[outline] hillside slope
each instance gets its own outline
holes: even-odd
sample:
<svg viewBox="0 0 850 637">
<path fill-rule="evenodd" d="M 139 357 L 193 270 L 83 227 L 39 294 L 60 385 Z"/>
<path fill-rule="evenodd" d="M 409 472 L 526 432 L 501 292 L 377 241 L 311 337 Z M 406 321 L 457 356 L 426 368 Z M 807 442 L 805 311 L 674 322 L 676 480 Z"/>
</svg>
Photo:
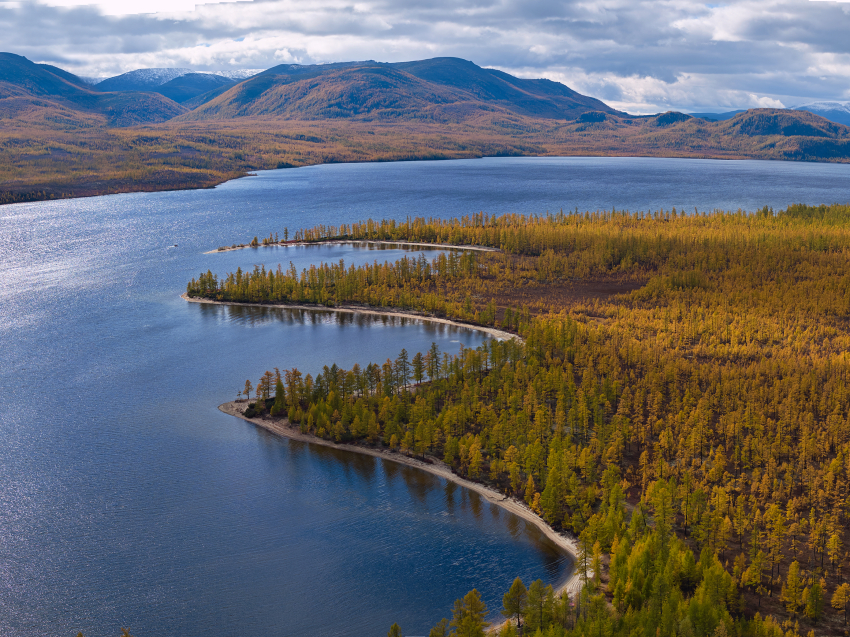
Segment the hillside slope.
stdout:
<svg viewBox="0 0 850 637">
<path fill-rule="evenodd" d="M 794 110 L 807 111 L 825 118 L 837 123 L 846 125 L 850 125 L 850 102 L 833 102 L 827 101 L 825 102 L 815 102 L 795 107 Z"/>
<path fill-rule="evenodd" d="M 435 58 L 427 60 L 391 64 L 390 66 L 432 83 L 465 91 L 479 100 L 500 106 L 517 114 L 555 119 L 574 119 L 583 112 L 596 111 L 623 114 L 597 99 L 583 95 L 562 84 L 545 79 L 520 79 L 498 70 L 481 68 L 469 61 L 457 58 Z"/>
<path fill-rule="evenodd" d="M 95 84 L 96 90 L 104 92 L 141 92 L 154 91 L 159 87 L 184 75 L 193 73 L 192 69 L 180 68 L 147 68 L 132 71 L 113 77 L 107 78 Z"/>
<path fill-rule="evenodd" d="M 35 64 L 23 57 L 8 53 L 0 53 L 0 118 L 7 120 L 6 125 L 33 124 L 64 127 L 119 126 L 130 126 L 139 124 L 164 122 L 184 112 L 184 108 L 163 96 L 152 93 L 104 93 L 94 90 L 82 80 L 71 74 L 49 66 Z"/>
<path fill-rule="evenodd" d="M 154 91 L 178 103 L 183 104 L 200 96 L 221 89 L 225 89 L 237 83 L 235 81 L 222 76 L 205 73 L 188 73 L 175 78 L 158 87 Z"/>
<path fill-rule="evenodd" d="M 523 80 L 455 58 L 436 58 L 417 62 L 382 64 L 370 62 L 310 66 L 284 65 L 269 70 L 236 86 L 181 117 L 179 121 L 222 121 L 236 118 L 310 120 L 349 118 L 367 121 L 417 121 L 456 122 L 473 120 L 484 114 L 509 114 L 538 118 L 565 120 L 574 119 L 586 111 L 597 111 L 623 115 L 596 99 L 581 95 L 563 85 L 546 80 Z"/>
</svg>

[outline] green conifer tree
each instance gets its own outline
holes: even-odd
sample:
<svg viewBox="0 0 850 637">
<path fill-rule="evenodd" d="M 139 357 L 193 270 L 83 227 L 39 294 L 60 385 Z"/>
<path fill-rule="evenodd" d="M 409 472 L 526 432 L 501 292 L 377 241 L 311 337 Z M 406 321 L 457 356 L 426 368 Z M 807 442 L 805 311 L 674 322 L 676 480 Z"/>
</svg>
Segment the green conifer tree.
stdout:
<svg viewBox="0 0 850 637">
<path fill-rule="evenodd" d="M 802 601 L 802 593 L 803 585 L 798 562 L 794 561 L 789 568 L 785 584 L 782 589 L 781 596 L 782 601 L 785 602 L 787 610 L 795 615 Z"/>
<path fill-rule="evenodd" d="M 485 620 L 487 609 L 486 605 L 481 599 L 478 590 L 474 589 L 461 599 L 456 600 L 453 611 L 453 618 L 450 624 L 455 630 L 456 637 L 485 637 L 485 628 L 489 625 Z"/>
<path fill-rule="evenodd" d="M 505 617 L 512 618 L 516 620 L 518 626 L 521 626 L 521 620 L 526 608 L 528 592 L 521 578 L 517 577 L 512 584 L 509 590 L 503 597 L 503 608 L 501 612 Z"/>
<path fill-rule="evenodd" d="M 817 620 L 821 617 L 823 609 L 824 588 L 825 582 L 815 577 L 809 590 L 806 602 L 806 606 L 805 610 L 806 616 L 813 620 Z"/>
</svg>

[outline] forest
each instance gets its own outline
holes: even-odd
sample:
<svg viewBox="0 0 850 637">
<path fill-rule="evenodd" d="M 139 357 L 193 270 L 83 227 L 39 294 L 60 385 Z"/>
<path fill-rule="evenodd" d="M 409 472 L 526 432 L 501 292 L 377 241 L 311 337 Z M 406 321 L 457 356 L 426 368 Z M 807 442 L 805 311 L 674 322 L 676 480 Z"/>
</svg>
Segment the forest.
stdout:
<svg viewBox="0 0 850 637">
<path fill-rule="evenodd" d="M 632 213 L 618 210 L 533 216 L 476 214 L 462 219 L 385 221 L 297 230 L 293 241 L 410 241 L 497 248 L 499 252 L 448 251 L 431 260 L 422 256 L 358 267 L 327 263 L 298 272 L 291 266 L 215 275 L 209 270 L 187 284 L 187 295 L 222 301 L 389 307 L 505 329 L 521 336 L 448 355 L 436 348 L 346 370 L 330 364 L 314 376 L 292 369 L 273 370 L 243 388 L 251 417 L 284 418 L 321 438 L 390 447 L 408 455 L 441 459 L 459 475 L 483 482 L 523 501 L 555 528 L 579 537 L 578 567 L 585 576 L 585 589 L 577 599 L 561 599 L 537 583 L 517 583 L 506 593 L 503 614 L 515 619 L 500 632 L 549 635 L 845 635 L 850 594 L 850 377 L 850 206 L 790 206 L 785 210 Z M 473 590 L 430 635 L 483 635 L 486 611 Z"/>
<path fill-rule="evenodd" d="M 217 122 L 168 122 L 120 128 L 108 127 L 93 115 L 40 104 L 9 117 L 0 105 L 0 204 L 119 193 L 211 187 L 256 171 L 343 162 L 427 160 L 515 156 L 636 156 L 848 162 L 850 157 L 850 130 L 804 112 L 755 110 L 741 115 L 739 120 L 714 124 L 703 120 L 667 121 L 664 114 L 655 118 L 617 118 L 559 121 L 496 113 L 467 120 L 452 114 L 434 120 L 391 121 L 254 119 L 241 117 Z"/>
</svg>

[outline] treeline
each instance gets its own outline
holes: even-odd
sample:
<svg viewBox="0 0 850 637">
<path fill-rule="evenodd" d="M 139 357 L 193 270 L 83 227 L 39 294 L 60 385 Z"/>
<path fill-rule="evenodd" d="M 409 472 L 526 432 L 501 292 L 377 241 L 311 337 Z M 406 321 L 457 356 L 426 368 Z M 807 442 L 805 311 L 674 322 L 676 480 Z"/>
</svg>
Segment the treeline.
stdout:
<svg viewBox="0 0 850 637">
<path fill-rule="evenodd" d="M 416 298 L 416 290 L 441 289 L 445 295 L 468 293 L 471 311 L 503 324 L 508 316 L 525 341 L 497 341 L 450 356 L 436 350 L 349 370 L 327 367 L 314 377 L 295 370 L 265 373 L 251 414 L 285 416 L 304 430 L 329 439 L 390 446 L 406 453 L 440 457 L 458 472 L 523 500 L 553 526 L 574 532 L 590 555 L 597 549 L 611 579 L 604 591 L 611 630 L 653 596 L 634 591 L 649 584 L 634 572 L 621 580 L 616 565 L 633 560 L 648 569 L 653 553 L 632 536 L 625 550 L 623 527 L 632 507 L 655 506 L 657 489 L 665 489 L 670 547 L 681 546 L 678 560 L 692 550 L 704 574 L 720 563 L 727 610 L 734 621 L 723 628 L 742 634 L 779 634 L 779 624 L 763 621 L 759 632 L 745 633 L 756 612 L 792 620 L 781 630 L 834 629 L 843 617 L 830 606 L 848 595 L 850 502 L 850 235 L 847 224 L 823 222 L 847 217 L 848 207 L 795 207 L 779 213 L 651 216 L 642 218 L 624 213 L 528 219 L 521 232 L 536 246 L 548 235 L 565 238 L 558 250 L 547 246 L 539 255 L 485 254 L 455 256 L 456 268 L 437 267 L 421 258 L 359 268 L 323 265 L 312 274 L 253 272 L 242 285 L 301 285 L 299 294 L 334 291 L 333 301 L 353 298 L 358 284 Z M 522 284 L 555 287 L 579 279 L 565 265 L 579 259 L 601 272 L 644 276 L 647 284 L 633 292 L 557 308 L 536 306 L 515 312 L 499 303 L 504 289 Z M 476 218 L 458 223 L 466 242 L 491 225 L 512 228 L 510 220 Z M 194 293 L 239 290 L 235 274 L 222 284 L 209 273 Z M 695 594 L 700 582 L 690 570 L 682 594 Z M 604 246 L 627 250 L 614 267 Z M 659 532 L 659 515 L 646 517 L 648 526 Z M 695 629 L 674 634 L 709 634 Z"/>
<path fill-rule="evenodd" d="M 421 257 L 347 268 L 342 264 L 325 264 L 296 272 L 293 267 L 231 273 L 220 279 L 209 271 L 187 285 L 187 294 L 224 301 L 306 303 L 334 306 L 351 303 L 408 309 L 516 330 L 525 315 L 568 311 L 617 322 L 634 337 L 649 338 L 660 349 L 673 349 L 684 355 L 720 357 L 736 361 L 761 359 L 777 348 L 801 347 L 821 357 L 850 349 L 845 322 L 850 306 L 850 206 L 809 207 L 797 205 L 778 213 L 765 208 L 754 215 L 721 212 L 704 215 L 682 215 L 674 210 L 650 214 L 617 212 L 537 217 L 509 216 L 496 218 L 481 214 L 454 221 L 369 222 L 336 228 L 320 226 L 304 233 L 318 240 L 330 237 L 490 245 L 502 249 L 503 253 L 453 252 L 431 261 Z M 574 301 L 558 294 L 576 283 L 611 280 L 646 282 L 645 287 L 628 297 Z"/>
<path fill-rule="evenodd" d="M 547 154 L 545 147 L 518 141 L 485 128 L 474 131 L 464 126 L 462 135 L 447 135 L 445 126 L 430 127 L 377 125 L 373 122 L 310 122 L 278 120 L 274 122 L 250 121 L 161 125 L 154 130 L 147 127 L 107 128 L 102 117 L 79 113 L 70 116 L 49 106 L 34 110 L 29 116 L 5 121 L 0 134 L 0 149 L 5 161 L 0 164 L 0 190 L 43 194 L 42 200 L 61 193 L 68 197 L 130 192 L 210 187 L 255 171 L 331 163 L 469 158 L 496 155 Z"/>
<path fill-rule="evenodd" d="M 818 231 L 818 226 L 844 224 L 850 221 L 850 205 L 814 206 L 796 204 L 778 212 L 766 207 L 751 214 L 742 210 L 687 213 L 683 210 L 625 211 L 572 212 L 540 215 L 507 214 L 499 216 L 480 213 L 452 219 L 432 218 L 409 218 L 404 222 L 393 220 L 374 220 L 337 226 L 320 224 L 310 228 L 296 231 L 293 238 L 298 241 L 313 242 L 332 240 L 377 241 L 401 241 L 489 247 L 517 254 L 541 255 L 547 248 L 559 252 L 587 251 L 592 246 L 600 266 L 630 265 L 642 262 L 655 265 L 666 259 L 684 256 L 684 248 L 708 241 L 712 245 L 729 242 L 729 232 L 738 229 L 773 231 L 803 226 L 810 231 Z M 755 237 L 736 237 L 744 242 Z M 775 234 L 773 240 L 788 239 Z"/>
<path fill-rule="evenodd" d="M 187 284 L 187 295 L 217 300 L 260 303 L 308 303 L 331 307 L 352 303 L 380 307 L 390 307 L 417 311 L 490 325 L 496 323 L 496 310 L 494 301 L 479 309 L 474 303 L 466 283 L 476 281 L 482 273 L 476 253 L 451 251 L 430 261 L 422 254 L 417 258 L 405 257 L 393 263 L 386 262 L 346 267 L 344 263 L 314 265 L 298 273 L 292 264 L 286 271 L 279 265 L 276 270 L 266 270 L 264 266 L 256 266 L 253 271 L 245 272 L 240 269 L 221 280 L 209 270 Z"/>
<path fill-rule="evenodd" d="M 847 568 L 848 488 L 850 481 L 850 425 L 847 410 L 848 366 L 791 368 L 767 361 L 741 368 L 680 359 L 670 352 L 656 361 L 653 348 L 611 339 L 604 331 L 562 316 L 534 319 L 525 331 L 526 343 L 495 341 L 452 357 L 435 348 L 411 358 L 405 350 L 393 361 L 345 370 L 330 366 L 314 377 L 292 370 L 264 375 L 256 387 L 261 398 L 247 415 L 286 415 L 304 431 L 341 442 L 363 440 L 414 455 L 438 455 L 460 475 L 483 481 L 524 501 L 554 527 L 573 531 L 589 548 L 597 544 L 614 559 L 618 532 L 625 518 L 624 500 L 644 501 L 654 480 L 668 481 L 671 524 L 696 548 L 722 560 L 736 586 L 760 609 L 763 599 L 783 601 L 785 610 L 819 620 L 827 610 L 826 595 L 835 593 Z"/>
<path fill-rule="evenodd" d="M 697 556 L 674 532 L 675 517 L 671 505 L 673 489 L 665 480 L 653 483 L 646 498 L 627 519 L 622 517 L 616 527 L 610 555 L 604 557 L 598 541 L 591 547 L 583 546 L 576 567 L 584 581 L 582 592 L 573 599 L 566 595 L 558 595 L 538 579 L 528 587 L 518 577 L 504 595 L 500 612 L 507 620 L 498 632 L 499 637 L 515 637 L 519 634 L 535 637 L 583 637 L 599 635 L 609 637 L 656 637 L 679 636 L 700 637 L 736 635 L 743 637 L 801 637 L 799 622 L 780 622 L 757 612 L 752 618 L 741 618 L 742 600 L 738 585 L 715 554 L 704 548 Z M 484 637 L 488 627 L 487 608 L 475 589 L 454 603 L 451 620 L 444 619 L 431 629 L 428 637 Z M 394 623 L 387 637 L 402 637 L 401 628 Z M 846 610 L 848 599 L 845 591 L 835 605 Z M 609 563 L 608 576 L 601 577 L 603 560 Z M 809 606 L 817 604 L 810 592 Z M 621 499 L 617 507 L 622 511 L 623 504 Z"/>
<path fill-rule="evenodd" d="M 57 194 L 53 192 L 49 192 L 44 190 L 35 190 L 22 192 L 18 192 L 5 190 L 0 190 L 0 205 L 15 203 L 32 202 L 53 199 L 57 199 Z M 58 198 L 63 198 L 64 193 L 59 193 Z"/>
</svg>

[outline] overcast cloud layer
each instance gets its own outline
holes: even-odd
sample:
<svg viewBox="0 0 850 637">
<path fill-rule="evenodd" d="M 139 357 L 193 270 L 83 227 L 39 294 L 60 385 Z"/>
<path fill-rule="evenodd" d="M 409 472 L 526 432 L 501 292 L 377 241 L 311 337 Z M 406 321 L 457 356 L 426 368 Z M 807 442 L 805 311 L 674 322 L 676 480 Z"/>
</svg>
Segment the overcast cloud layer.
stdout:
<svg viewBox="0 0 850 637">
<path fill-rule="evenodd" d="M 525 77 L 548 77 L 629 112 L 725 110 L 763 106 L 790 107 L 814 100 L 850 100 L 850 3 L 800 0 L 746 0 L 712 3 L 689 0 L 603 0 L 599 1 L 499 0 L 301 0 L 254 0 L 210 2 L 196 5 L 190 0 L 106 0 L 86 5 L 83 0 L 0 1 L 1 49 L 88 76 L 109 76 L 142 67 L 187 67 L 202 71 L 267 68 L 280 63 L 315 63 L 371 59 L 388 62 L 454 55 Z"/>
</svg>

